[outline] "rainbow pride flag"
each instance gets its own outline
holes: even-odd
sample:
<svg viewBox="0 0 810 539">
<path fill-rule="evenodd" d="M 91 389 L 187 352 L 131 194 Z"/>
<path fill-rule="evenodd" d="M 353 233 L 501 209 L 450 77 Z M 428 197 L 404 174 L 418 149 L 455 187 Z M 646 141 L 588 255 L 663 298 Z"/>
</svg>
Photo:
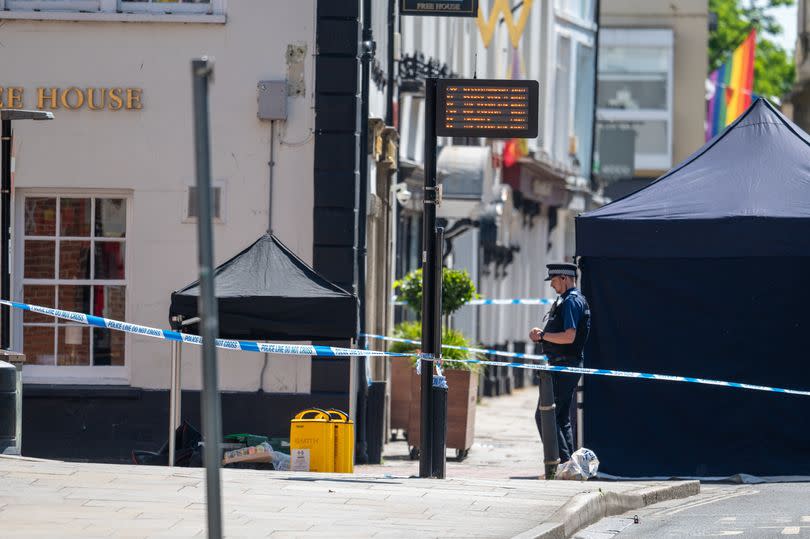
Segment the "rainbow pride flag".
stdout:
<svg viewBox="0 0 810 539">
<path fill-rule="evenodd" d="M 710 95 L 707 106 L 706 137 L 707 141 L 714 137 L 748 108 L 752 102 L 754 73 L 754 64 L 756 41 L 756 30 L 752 29 L 748 36 L 736 49 L 731 56 L 730 60 L 711 73 L 709 80 Z"/>
</svg>

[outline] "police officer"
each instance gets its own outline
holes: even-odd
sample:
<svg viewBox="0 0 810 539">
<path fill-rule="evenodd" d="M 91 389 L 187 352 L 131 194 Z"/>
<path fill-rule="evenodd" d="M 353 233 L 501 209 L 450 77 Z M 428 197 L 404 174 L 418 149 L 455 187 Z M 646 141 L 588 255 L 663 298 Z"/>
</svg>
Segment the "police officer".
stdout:
<svg viewBox="0 0 810 539">
<path fill-rule="evenodd" d="M 549 311 L 547 322 L 543 329 L 535 327 L 531 329 L 529 336 L 532 341 L 541 344 L 543 354 L 548 356 L 550 364 L 555 365 L 583 367 L 583 353 L 590 329 L 590 310 L 586 299 L 577 287 L 577 265 L 567 263 L 547 264 L 548 275 L 544 281 L 550 281 L 551 286 L 559 296 Z M 574 393 L 579 379 L 579 374 L 551 372 L 553 387 L 559 449 L 561 463 L 568 461 L 575 450 L 570 419 L 570 411 Z M 542 439 L 540 404 L 538 400 L 538 408 L 535 413 L 536 424 Z"/>
</svg>

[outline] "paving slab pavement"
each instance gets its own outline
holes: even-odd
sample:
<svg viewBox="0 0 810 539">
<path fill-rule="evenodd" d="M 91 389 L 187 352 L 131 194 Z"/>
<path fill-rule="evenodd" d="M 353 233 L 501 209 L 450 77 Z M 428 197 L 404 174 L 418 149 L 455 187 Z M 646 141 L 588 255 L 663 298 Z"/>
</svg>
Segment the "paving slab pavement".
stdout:
<svg viewBox="0 0 810 539">
<path fill-rule="evenodd" d="M 678 497 L 696 492 L 697 482 L 672 482 L 665 486 L 648 483 L 610 483 L 508 479 L 500 480 L 469 478 L 419 479 L 385 473 L 349 475 L 222 469 L 223 525 L 226 537 L 564 537 L 566 522 L 554 520 L 572 499 L 581 499 L 588 505 L 593 497 L 599 503 L 591 510 L 601 518 L 611 502 L 616 506 L 611 515 L 628 509 L 616 500 L 624 499 L 640 501 L 643 491 L 658 492 L 660 496 Z M 0 459 L 0 536 L 12 538 L 181 537 L 205 537 L 205 470 L 127 465 L 79 463 L 5 457 Z"/>
<path fill-rule="evenodd" d="M 536 479 L 543 473 L 542 458 L 542 447 L 534 420 L 534 411 L 537 404 L 538 392 L 537 387 L 532 386 L 495 398 L 484 398 L 477 405 L 474 443 L 467 458 L 460 462 L 455 461 L 455 450 L 447 450 L 447 477 L 468 477 L 498 479 Z M 398 440 L 386 444 L 383 456 L 383 469 L 390 473 L 418 475 L 418 460 L 410 460 L 408 444 L 399 433 Z M 362 472 L 377 470 L 378 466 L 363 466 L 355 467 Z"/>
<path fill-rule="evenodd" d="M 464 462 L 448 462 L 447 479 L 418 479 L 418 462 L 409 460 L 405 442 L 387 444 L 383 466 L 357 466 L 354 474 L 324 474 L 233 469 L 222 469 L 223 525 L 226 538 L 257 537 L 477 537 L 564 538 L 605 516 L 617 514 L 655 502 L 697 494 L 698 482 L 587 482 L 538 480 L 542 450 L 533 422 L 536 388 L 493 399 L 486 399 L 478 406 L 475 444 Z M 0 537 L 82 538 L 111 537 L 206 537 L 205 469 L 66 462 L 0 456 Z"/>
</svg>

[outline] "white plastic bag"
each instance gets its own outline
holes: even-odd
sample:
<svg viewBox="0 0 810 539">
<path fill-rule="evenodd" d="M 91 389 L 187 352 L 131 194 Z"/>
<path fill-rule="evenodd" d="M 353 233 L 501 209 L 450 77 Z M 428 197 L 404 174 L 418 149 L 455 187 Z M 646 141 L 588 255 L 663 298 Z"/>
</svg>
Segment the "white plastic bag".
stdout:
<svg viewBox="0 0 810 539">
<path fill-rule="evenodd" d="M 280 471 L 288 471 L 290 468 L 290 456 L 284 453 L 277 451 L 272 451 L 272 463 L 275 470 Z"/>
<path fill-rule="evenodd" d="M 574 452 L 570 460 L 560 465 L 557 471 L 556 479 L 585 480 L 596 476 L 599 464 L 599 460 L 594 452 L 586 448 L 581 448 Z"/>
</svg>

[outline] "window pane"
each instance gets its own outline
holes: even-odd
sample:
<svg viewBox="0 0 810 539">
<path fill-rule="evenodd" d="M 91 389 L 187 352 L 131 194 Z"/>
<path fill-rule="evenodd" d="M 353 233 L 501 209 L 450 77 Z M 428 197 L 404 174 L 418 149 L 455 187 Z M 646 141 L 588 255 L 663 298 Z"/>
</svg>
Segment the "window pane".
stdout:
<svg viewBox="0 0 810 539">
<path fill-rule="evenodd" d="M 117 238 L 125 237 L 126 219 L 126 201 L 123 199 L 96 199 L 95 233 L 96 237 Z"/>
<path fill-rule="evenodd" d="M 55 241 L 39 240 L 25 240 L 24 245 L 24 278 L 54 278 L 55 268 Z"/>
<path fill-rule="evenodd" d="M 622 78 L 600 78 L 598 85 L 598 106 L 604 108 L 633 110 L 640 109 L 649 109 L 664 110 L 668 108 L 666 75 L 661 78 L 653 76 L 632 78 L 624 75 Z"/>
<path fill-rule="evenodd" d="M 668 73 L 670 49 L 665 47 L 639 47 L 617 46 L 600 47 L 599 64 L 599 73 Z"/>
<path fill-rule="evenodd" d="M 124 1 L 135 3 L 142 3 L 165 4 L 179 3 L 184 4 L 206 4 L 210 3 L 210 0 L 126 0 Z"/>
<path fill-rule="evenodd" d="M 90 279 L 90 241 L 62 241 L 60 244 L 60 263 L 59 276 L 63 279 Z"/>
<path fill-rule="evenodd" d="M 56 291 L 55 286 L 41 285 L 24 285 L 23 290 L 23 301 L 26 303 L 46 307 L 54 308 Z M 29 311 L 24 311 L 23 318 L 24 323 L 40 322 L 49 323 L 55 322 L 53 317 L 40 314 Z"/>
<path fill-rule="evenodd" d="M 212 217 L 216 219 L 221 218 L 221 208 L 222 188 L 219 186 L 213 186 L 211 195 L 212 213 Z M 197 218 L 199 214 L 198 209 L 198 198 L 196 186 L 189 186 L 188 191 L 188 218 Z"/>
<path fill-rule="evenodd" d="M 58 294 L 58 308 L 64 310 L 83 313 L 90 313 L 90 294 L 91 286 L 86 286 L 59 285 Z M 59 324 L 66 324 L 71 322 L 64 319 L 58 319 Z"/>
<path fill-rule="evenodd" d="M 58 327 L 57 364 L 61 366 L 66 365 L 74 366 L 77 365 L 90 365 L 90 352 L 89 327 L 77 325 L 67 325 Z"/>
<path fill-rule="evenodd" d="M 659 121 L 639 121 L 612 123 L 610 122 L 598 122 L 598 131 L 600 132 L 604 129 L 618 129 L 635 131 L 635 154 L 668 154 L 668 141 L 667 122 L 663 120 Z"/>
<path fill-rule="evenodd" d="M 88 198 L 62 198 L 60 201 L 60 227 L 62 236 L 77 236 L 86 237 L 90 235 L 90 220 L 91 216 L 90 205 L 91 200 Z"/>
<path fill-rule="evenodd" d="M 125 319 L 125 286 L 105 286 L 97 285 L 93 287 L 93 306 L 92 313 L 96 316 L 122 321 Z"/>
<path fill-rule="evenodd" d="M 94 365 L 103 366 L 122 366 L 125 364 L 124 359 L 124 339 L 125 335 L 123 332 L 98 328 L 93 328 L 93 357 Z"/>
<path fill-rule="evenodd" d="M 637 134 L 636 141 L 636 154 L 668 154 L 668 144 L 667 121 L 646 121 L 640 122 L 633 126 Z"/>
<path fill-rule="evenodd" d="M 51 327 L 28 326 L 24 326 L 23 331 L 23 353 L 26 355 L 26 364 L 43 365 L 55 365 L 54 346 L 54 334 L 55 328 Z"/>
<path fill-rule="evenodd" d="M 93 357 L 94 365 L 106 365 L 121 366 L 125 365 L 124 356 L 124 340 L 125 336 L 124 332 L 103 329 L 93 328 Z M 93 315 L 116 320 L 125 320 L 125 286 L 94 286 Z"/>
<path fill-rule="evenodd" d="M 56 198 L 25 198 L 25 235 L 54 236 L 56 231 Z"/>
<path fill-rule="evenodd" d="M 125 275 L 124 266 L 124 253 L 125 251 L 123 242 L 105 242 L 97 241 L 95 244 L 95 279 L 123 279 Z"/>
</svg>

